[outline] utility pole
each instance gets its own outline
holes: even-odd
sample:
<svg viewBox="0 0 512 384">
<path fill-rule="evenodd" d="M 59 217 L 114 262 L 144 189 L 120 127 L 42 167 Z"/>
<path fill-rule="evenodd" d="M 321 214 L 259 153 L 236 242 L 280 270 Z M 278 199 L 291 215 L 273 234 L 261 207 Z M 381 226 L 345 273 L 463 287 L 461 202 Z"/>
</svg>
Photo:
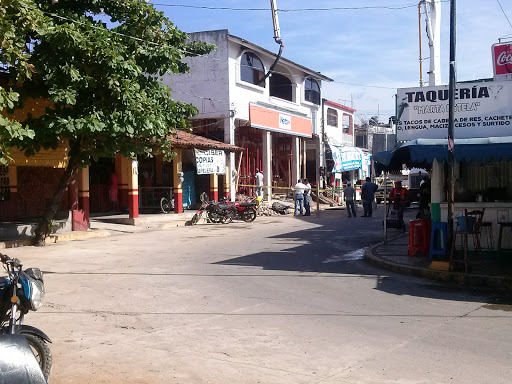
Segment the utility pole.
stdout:
<svg viewBox="0 0 512 384">
<path fill-rule="evenodd" d="M 440 32 L 441 10 L 441 0 L 423 0 L 419 2 L 424 5 L 426 19 L 426 23 L 428 42 L 430 50 L 430 58 L 429 79 L 429 86 L 434 86 L 439 85 L 441 81 L 440 60 Z M 420 60 L 424 60 L 421 57 Z"/>
<path fill-rule="evenodd" d="M 455 178 L 454 167 L 455 163 L 454 150 L 454 142 L 455 138 L 454 133 L 455 96 L 456 84 L 456 0 L 451 0 L 450 7 L 450 60 L 449 67 L 450 71 L 449 84 L 449 114 L 448 137 L 448 194 L 447 198 L 448 206 L 448 215 L 447 219 L 448 225 L 448 238 L 453 241 L 453 222 Z"/>
</svg>

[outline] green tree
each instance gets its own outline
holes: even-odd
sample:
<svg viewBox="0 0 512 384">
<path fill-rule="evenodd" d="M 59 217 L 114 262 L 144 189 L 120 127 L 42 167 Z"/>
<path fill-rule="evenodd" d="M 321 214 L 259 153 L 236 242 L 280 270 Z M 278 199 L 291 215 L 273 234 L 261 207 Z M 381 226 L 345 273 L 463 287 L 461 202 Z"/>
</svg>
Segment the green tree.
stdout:
<svg viewBox="0 0 512 384">
<path fill-rule="evenodd" d="M 190 117 L 198 112 L 191 104 L 173 101 L 170 89 L 158 80 L 165 73 L 185 73 L 190 68 L 181 61 L 183 57 L 208 53 L 215 47 L 211 44 L 187 41 L 188 36 L 174 26 L 172 22 L 150 4 L 141 0 L 67 0 L 63 1 L 33 0 L 2 0 L 1 12 L 15 24 L 20 23 L 25 27 L 6 35 L 2 29 L 2 48 L 11 41 L 27 43 L 27 48 L 22 49 L 23 60 L 6 60 L 11 85 L 4 92 L 17 92 L 21 103 L 28 97 L 48 99 L 53 105 L 46 108 L 46 114 L 37 118 L 30 116 L 23 124 L 27 127 L 17 126 L 18 131 L 27 133 L 2 137 L 4 147 L 17 146 L 29 157 L 42 148 L 56 148 L 63 141 L 69 144 L 68 165 L 36 231 L 36 245 L 43 245 L 47 227 L 57 210 L 66 188 L 82 166 L 88 165 L 92 159 L 120 154 L 134 159 L 138 154 L 153 155 L 157 149 L 169 159 L 173 155 L 168 137 L 176 129 L 188 127 Z M 34 23 L 22 22 L 28 12 L 34 12 Z M 0 123 L 0 130 L 10 126 L 3 119 Z"/>
</svg>

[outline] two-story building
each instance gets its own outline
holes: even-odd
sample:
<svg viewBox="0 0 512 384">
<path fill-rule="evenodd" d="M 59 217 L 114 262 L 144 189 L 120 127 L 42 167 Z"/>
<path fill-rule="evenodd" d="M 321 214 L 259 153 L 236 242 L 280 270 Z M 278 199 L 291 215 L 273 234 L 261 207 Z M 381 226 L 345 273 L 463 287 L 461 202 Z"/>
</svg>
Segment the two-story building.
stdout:
<svg viewBox="0 0 512 384">
<path fill-rule="evenodd" d="M 324 99 L 322 105 L 322 135 L 323 149 L 325 152 L 325 165 L 327 185 L 340 188 L 342 187 L 344 181 L 350 181 L 353 183 L 370 175 L 371 156 L 369 151 L 355 146 L 354 114 L 356 110 L 329 100 Z"/>
<path fill-rule="evenodd" d="M 282 57 L 277 61 L 270 75 L 266 76 L 271 66 L 275 63 L 277 55 L 253 43 L 230 34 L 228 29 L 190 33 L 190 39 L 216 44 L 216 50 L 206 55 L 185 59 L 190 68 L 189 74 L 163 76 L 162 81 L 172 89 L 174 98 L 198 106 L 199 114 L 193 119 L 193 133 L 243 148 L 243 152 L 229 154 L 226 162 L 228 171 L 223 178 L 224 188 L 234 199 L 236 191 L 252 194 L 256 169 L 264 173 L 264 195 L 266 199 L 273 193 L 284 192 L 300 178 L 307 177 L 315 180 L 318 167 L 324 162 L 324 155 L 320 149 L 321 99 L 322 81 L 333 81 L 320 73 Z M 209 183 L 218 183 L 215 174 Z M 316 164 L 308 166 L 308 160 L 314 160 Z"/>
</svg>

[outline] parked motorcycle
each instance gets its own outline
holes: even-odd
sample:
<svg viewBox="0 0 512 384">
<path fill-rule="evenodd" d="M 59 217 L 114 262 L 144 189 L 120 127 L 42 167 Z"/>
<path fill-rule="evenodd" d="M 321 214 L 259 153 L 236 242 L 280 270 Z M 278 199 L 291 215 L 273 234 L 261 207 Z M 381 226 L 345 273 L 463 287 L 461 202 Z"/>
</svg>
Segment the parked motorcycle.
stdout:
<svg viewBox="0 0 512 384">
<path fill-rule="evenodd" d="M 251 201 L 230 203 L 225 197 L 224 203 L 229 204 L 229 210 L 233 211 L 234 215 L 234 218 L 242 220 L 246 222 L 250 222 L 254 221 L 257 215 L 257 211 L 259 204 L 259 200 L 256 198 L 251 200 Z"/>
<path fill-rule="evenodd" d="M 0 277 L 0 334 L 21 335 L 27 340 L 40 367 L 46 381 L 48 381 L 52 365 L 52 358 L 50 350 L 47 343 L 51 343 L 50 338 L 42 331 L 36 328 L 23 324 L 25 315 L 30 311 L 35 311 L 42 307 L 44 296 L 44 285 L 42 272 L 36 268 L 29 268 L 22 271 L 23 266 L 19 260 L 0 253 L 0 261 L 9 275 L 5 277 Z"/>
<path fill-rule="evenodd" d="M 200 197 L 202 203 L 200 208 L 194 215 L 191 220 L 191 225 L 195 225 L 199 220 L 205 211 L 209 220 L 214 223 L 221 223 L 225 224 L 230 223 L 233 219 L 235 215 L 234 211 L 230 209 L 232 205 L 217 202 L 212 200 L 208 200 L 208 196 L 204 191 Z"/>
</svg>

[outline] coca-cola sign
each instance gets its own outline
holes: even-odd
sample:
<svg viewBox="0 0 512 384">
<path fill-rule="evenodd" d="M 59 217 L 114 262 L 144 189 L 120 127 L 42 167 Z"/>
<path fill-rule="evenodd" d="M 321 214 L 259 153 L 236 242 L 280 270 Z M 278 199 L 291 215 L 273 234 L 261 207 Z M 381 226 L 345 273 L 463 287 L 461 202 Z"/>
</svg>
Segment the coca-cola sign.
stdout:
<svg viewBox="0 0 512 384">
<path fill-rule="evenodd" d="M 512 80 L 512 43 L 507 43 L 503 44 L 496 44 L 492 46 L 493 56 L 494 78 L 496 80 Z"/>
</svg>

